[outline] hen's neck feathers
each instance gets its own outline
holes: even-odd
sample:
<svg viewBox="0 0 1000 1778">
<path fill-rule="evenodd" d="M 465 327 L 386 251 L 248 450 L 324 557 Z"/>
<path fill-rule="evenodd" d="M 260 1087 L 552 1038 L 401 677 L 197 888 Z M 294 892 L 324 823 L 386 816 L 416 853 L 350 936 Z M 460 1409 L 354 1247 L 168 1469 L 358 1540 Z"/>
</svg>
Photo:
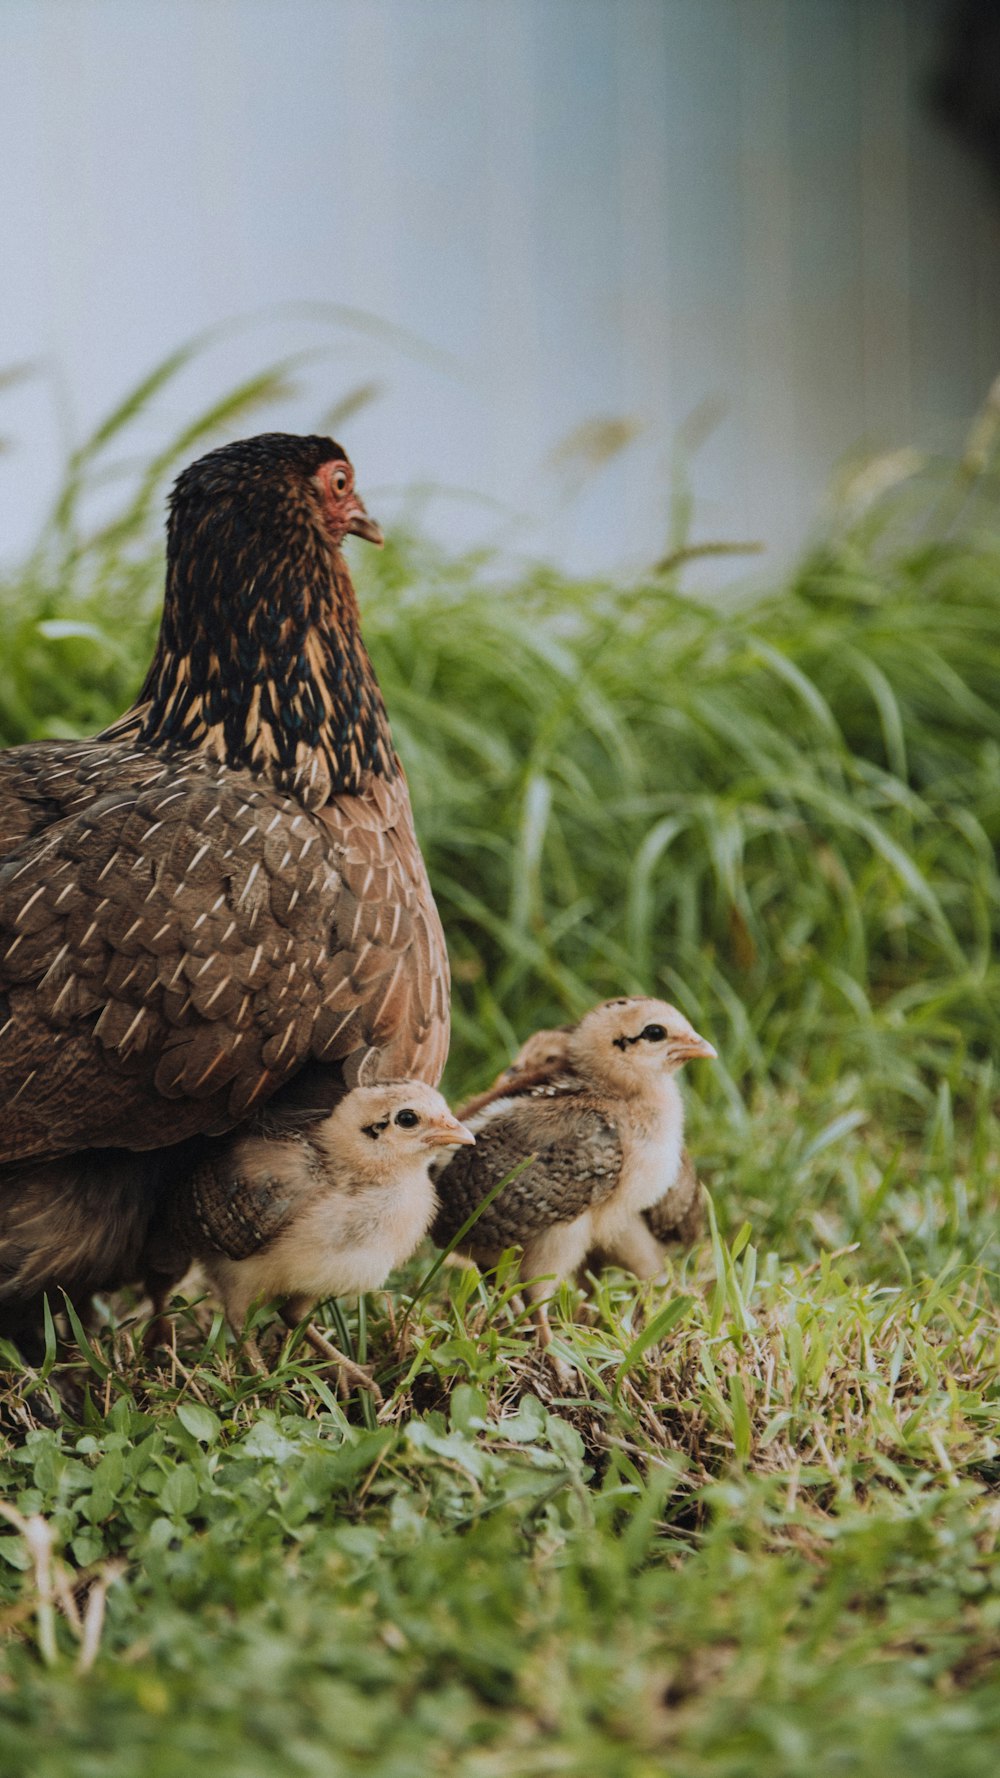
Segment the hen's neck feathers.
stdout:
<svg viewBox="0 0 1000 1778">
<path fill-rule="evenodd" d="M 300 534 L 295 558 L 248 561 L 242 573 L 238 557 L 179 550 L 169 564 L 164 612 L 155 656 L 135 705 L 105 733 L 108 738 L 134 737 L 156 748 L 198 751 L 236 768 L 250 769 L 314 809 L 338 795 L 360 795 L 370 774 L 393 778 L 398 771 L 382 696 L 361 634 L 356 597 L 345 557 L 317 537 L 304 551 Z"/>
</svg>

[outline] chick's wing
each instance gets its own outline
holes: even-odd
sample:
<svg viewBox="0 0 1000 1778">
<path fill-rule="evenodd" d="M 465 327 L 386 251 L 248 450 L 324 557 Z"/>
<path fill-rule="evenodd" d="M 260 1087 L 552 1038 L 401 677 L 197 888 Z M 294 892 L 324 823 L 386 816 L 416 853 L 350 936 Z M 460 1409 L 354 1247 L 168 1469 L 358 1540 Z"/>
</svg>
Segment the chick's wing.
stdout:
<svg viewBox="0 0 1000 1778">
<path fill-rule="evenodd" d="M 622 1171 L 622 1146 L 612 1117 L 576 1093 L 546 1097 L 523 1097 L 493 1112 L 476 1130 L 476 1148 L 461 1149 L 436 1176 L 440 1208 L 431 1233 L 438 1244 L 446 1244 L 495 1185 L 530 1154 L 537 1157 L 505 1187 L 476 1224 L 467 1241 L 471 1252 L 497 1252 L 556 1224 L 569 1221 L 610 1196 Z"/>
</svg>

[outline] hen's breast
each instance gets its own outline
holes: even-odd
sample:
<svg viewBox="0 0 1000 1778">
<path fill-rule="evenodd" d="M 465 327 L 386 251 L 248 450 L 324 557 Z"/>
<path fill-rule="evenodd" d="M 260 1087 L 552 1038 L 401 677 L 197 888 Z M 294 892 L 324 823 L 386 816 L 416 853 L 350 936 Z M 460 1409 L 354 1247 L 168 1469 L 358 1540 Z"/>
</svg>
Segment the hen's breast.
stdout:
<svg viewBox="0 0 1000 1778">
<path fill-rule="evenodd" d="M 445 938 L 416 836 L 405 778 L 401 770 L 391 781 L 372 775 L 361 798 L 336 798 L 319 817 L 329 837 L 341 885 L 336 916 L 337 941 L 343 956 L 343 965 L 334 964 L 318 1031 L 317 1057 L 327 1042 L 341 1050 L 349 1041 L 345 1074 L 349 1085 L 415 1077 L 437 1086 L 447 1058 L 450 1030 L 450 975 Z"/>
</svg>

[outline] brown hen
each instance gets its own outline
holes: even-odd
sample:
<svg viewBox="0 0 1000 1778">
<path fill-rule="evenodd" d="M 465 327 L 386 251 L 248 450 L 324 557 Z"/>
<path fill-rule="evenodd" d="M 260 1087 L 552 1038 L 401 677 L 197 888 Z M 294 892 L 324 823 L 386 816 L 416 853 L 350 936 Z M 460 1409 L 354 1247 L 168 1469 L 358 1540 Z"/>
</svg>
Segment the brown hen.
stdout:
<svg viewBox="0 0 1000 1778">
<path fill-rule="evenodd" d="M 135 706 L 93 742 L 32 744 L 0 754 L 0 1280 L 0 1305 L 24 1303 L 23 1279 L 86 1290 L 117 1281 L 113 1215 L 74 1263 L 72 1193 L 96 1205 L 106 1175 L 111 1203 L 134 1182 L 167 1191 L 172 1170 L 160 1154 L 142 1163 L 120 1152 L 153 1150 L 234 1128 L 268 1100 L 326 1111 L 358 1080 L 411 1077 L 437 1084 L 448 1050 L 448 969 L 443 936 L 413 828 L 408 792 L 360 628 L 355 594 L 340 546 L 348 533 L 382 541 L 355 492 L 352 466 L 331 439 L 269 434 L 212 451 L 181 474 L 171 500 L 165 605 L 155 656 Z"/>
</svg>

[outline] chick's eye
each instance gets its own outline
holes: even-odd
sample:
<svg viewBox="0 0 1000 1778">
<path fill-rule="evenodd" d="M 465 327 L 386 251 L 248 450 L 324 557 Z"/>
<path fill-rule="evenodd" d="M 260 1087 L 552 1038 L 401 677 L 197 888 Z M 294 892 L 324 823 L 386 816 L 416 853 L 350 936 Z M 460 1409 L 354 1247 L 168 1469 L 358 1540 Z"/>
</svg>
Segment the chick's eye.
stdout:
<svg viewBox="0 0 1000 1778">
<path fill-rule="evenodd" d="M 660 1042 L 665 1040 L 668 1034 L 662 1025 L 652 1024 L 645 1027 L 640 1034 L 640 1039 L 651 1042 Z"/>
<path fill-rule="evenodd" d="M 417 1113 L 410 1109 L 403 1109 L 398 1112 L 395 1117 L 395 1121 L 396 1125 L 407 1129 L 416 1127 L 419 1123 L 420 1119 Z"/>
</svg>

